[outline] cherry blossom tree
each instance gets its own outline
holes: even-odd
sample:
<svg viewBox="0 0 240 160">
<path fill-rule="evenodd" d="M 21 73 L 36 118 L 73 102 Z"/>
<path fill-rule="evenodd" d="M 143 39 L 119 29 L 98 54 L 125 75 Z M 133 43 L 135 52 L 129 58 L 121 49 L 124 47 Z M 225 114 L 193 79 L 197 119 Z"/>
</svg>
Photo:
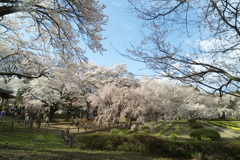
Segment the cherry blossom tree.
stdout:
<svg viewBox="0 0 240 160">
<path fill-rule="evenodd" d="M 174 103 L 167 99 L 165 99 L 164 92 L 161 90 L 159 90 L 159 87 L 155 85 L 154 86 L 146 85 L 146 83 L 140 83 L 139 86 L 126 87 L 122 87 L 117 84 L 110 84 L 105 86 L 99 90 L 98 90 L 97 94 L 93 94 L 91 97 L 92 102 L 92 106 L 98 108 L 98 116 L 95 120 L 99 123 L 103 123 L 114 122 L 119 121 L 120 117 L 125 117 L 126 126 L 130 128 L 132 121 L 136 121 L 143 124 L 147 120 L 157 120 L 158 118 L 171 119 L 174 117 Z"/>
<path fill-rule="evenodd" d="M 190 103 L 192 104 L 184 104 L 179 106 L 178 109 L 178 113 L 180 117 L 187 118 L 204 118 L 210 116 L 204 111 L 209 111 L 207 107 L 205 105 L 196 103 L 197 104 Z"/>
<path fill-rule="evenodd" d="M 46 104 L 50 107 L 50 113 L 53 118 L 54 111 L 57 111 L 60 107 L 67 110 L 71 108 L 75 105 L 75 108 L 81 108 L 85 110 L 88 117 L 89 113 L 89 109 L 91 106 L 91 101 L 88 96 L 95 93 L 99 88 L 108 83 L 116 82 L 122 86 L 127 86 L 131 83 L 135 84 L 138 81 L 134 80 L 133 75 L 126 70 L 126 64 L 121 64 L 117 65 L 113 68 L 109 68 L 101 67 L 93 63 L 75 62 L 69 61 L 61 65 L 59 63 L 58 67 L 53 67 L 51 71 L 51 75 L 47 77 L 41 77 L 37 79 L 30 81 L 29 87 L 25 96 L 26 97 L 30 96 L 36 101 Z"/>
<path fill-rule="evenodd" d="M 75 95 L 78 95 L 77 99 L 85 103 L 85 109 L 88 117 L 89 115 L 91 104 L 91 100 L 89 99 L 89 95 L 96 93 L 98 89 L 99 89 L 103 86 L 110 83 L 116 83 L 119 85 L 127 87 L 132 86 L 137 86 L 138 84 L 137 80 L 134 78 L 133 74 L 127 71 L 126 66 L 125 64 L 119 64 L 112 68 L 109 68 L 101 67 L 93 63 L 76 63 L 68 66 L 68 73 L 72 73 L 68 76 L 71 80 L 72 88 L 76 91 Z"/>
<path fill-rule="evenodd" d="M 11 32 L 17 35 L 22 32 L 16 31 L 16 26 L 8 21 L 12 22 L 11 18 L 15 18 L 15 22 L 25 30 L 32 33 L 27 35 L 33 40 L 42 39 L 46 46 L 48 43 L 58 50 L 61 45 L 62 50 L 65 51 L 78 50 L 74 47 L 81 37 L 88 44 L 91 49 L 96 50 L 102 51 L 103 49 L 100 41 L 104 38 L 99 34 L 102 30 L 102 25 L 106 24 L 106 17 L 103 13 L 104 5 L 100 4 L 100 2 L 95 0 L 77 0 L 73 1 L 65 0 L 30 0 L 16 1 L 0 0 L 0 16 L 2 17 L 1 22 L 1 35 L 7 32 Z"/>
<path fill-rule="evenodd" d="M 2 41 L 0 41 L 1 46 L 0 47 L 0 75 L 1 76 L 5 78 L 6 82 L 10 79 L 14 77 L 23 78 L 36 78 L 40 77 L 44 75 L 47 76 L 49 70 L 47 69 L 50 67 L 48 61 L 49 63 L 49 56 L 40 55 L 32 52 L 17 48 L 15 49 L 8 45 L 10 43 L 5 43 Z"/>
<path fill-rule="evenodd" d="M 119 122 L 121 116 L 124 116 L 126 120 L 126 124 L 129 128 L 130 127 L 133 120 L 141 120 L 146 111 L 141 105 L 142 103 L 138 93 L 134 91 L 134 89 L 126 87 L 119 87 L 114 84 L 108 84 L 99 90 L 98 93 L 91 96 L 92 104 L 93 107 L 97 107 L 98 111 L 98 116 L 96 119 L 97 122 L 101 124 L 106 124 L 110 122 Z"/>
<path fill-rule="evenodd" d="M 239 96 L 235 91 L 239 90 L 240 75 L 239 74 L 239 40 L 240 32 L 239 27 L 240 23 L 239 18 L 239 10 L 240 2 L 235 0 L 200 0 L 143 0 L 129 0 L 133 11 L 138 17 L 144 21 L 144 26 L 150 30 L 150 34 L 144 32 L 145 37 L 139 45 L 128 49 L 128 53 L 123 55 L 129 58 L 145 63 L 147 67 L 155 71 L 157 76 L 160 76 L 181 81 L 183 83 L 192 84 L 205 91 L 213 93 L 219 92 L 220 95 L 229 94 Z"/>
<path fill-rule="evenodd" d="M 169 106 L 163 108 L 164 112 L 164 119 L 174 119 L 178 118 L 178 107 L 184 104 L 189 104 L 189 103 L 193 104 L 200 103 L 202 101 L 200 100 L 202 96 L 198 89 L 192 86 L 184 85 L 178 82 L 170 81 L 165 79 L 165 80 L 158 80 L 147 77 L 146 77 L 141 81 L 141 85 L 143 86 L 152 92 L 152 95 L 160 94 L 162 99 L 164 104 L 165 102 L 165 106 Z"/>
<path fill-rule="evenodd" d="M 7 76 L 16 76 L 21 77 L 36 78 L 47 74 L 49 71 L 43 60 L 46 55 L 52 56 L 52 58 L 56 58 L 64 60 L 71 58 L 74 58 L 78 60 L 87 60 L 84 55 L 85 51 L 79 46 L 87 45 L 92 50 L 100 53 L 105 51 L 100 41 L 104 39 L 101 35 L 102 27 L 107 23 L 107 18 L 103 13 L 105 6 L 98 1 L 94 0 L 76 0 L 72 1 L 68 0 L 24 0 L 20 1 L 16 0 L 0 0 L 0 50 L 1 54 L 0 59 L 0 65 L 6 69 L 0 71 L 0 75 Z"/>
<path fill-rule="evenodd" d="M 139 116 L 139 120 L 142 122 L 146 119 L 153 119 L 164 118 L 165 120 L 169 120 L 174 119 L 178 117 L 178 108 L 180 105 L 187 104 L 191 103 L 192 104 L 203 102 L 202 100 L 202 96 L 199 91 L 195 88 L 191 86 L 184 86 L 174 83 L 170 81 L 161 81 L 148 78 L 144 78 L 144 79 L 140 81 L 139 85 L 129 88 L 127 88 L 123 91 L 116 91 L 122 88 L 116 84 L 110 87 L 106 86 L 98 92 L 98 94 L 93 96 L 94 106 L 102 106 L 98 109 L 101 109 L 105 110 L 104 105 L 107 103 L 114 104 L 113 108 L 118 109 L 122 107 L 115 107 L 120 105 L 113 102 L 107 102 L 113 98 L 106 98 L 108 96 L 112 97 L 113 95 L 115 99 L 118 99 L 119 95 L 124 94 L 126 101 L 131 101 L 132 103 L 128 102 L 131 104 L 137 103 L 136 104 L 138 107 L 139 102 L 145 110 L 145 113 L 141 112 L 143 115 Z M 106 114 L 100 116 L 112 116 L 107 111 Z M 132 110 L 138 112 L 137 108 Z M 135 102 L 130 98 L 131 96 L 135 101 Z M 114 118 L 118 116 L 113 115 Z M 129 107 L 126 104 L 125 107 Z M 136 119 L 135 117 L 131 119 Z M 101 105 L 97 104 L 100 103 Z M 115 121 L 115 119 L 112 120 Z"/>
<path fill-rule="evenodd" d="M 132 121 L 136 121 L 144 124 L 146 120 L 155 120 L 160 118 L 167 120 L 173 120 L 177 118 L 218 118 L 225 112 L 226 116 L 229 115 L 234 116 L 238 116 L 237 112 L 238 112 L 239 99 L 235 96 L 225 95 L 221 98 L 219 96 L 210 94 L 203 94 L 196 88 L 192 86 L 187 86 L 169 81 L 163 80 L 162 81 L 149 78 L 150 77 L 146 77 L 140 81 L 138 86 L 127 88 L 129 87 L 121 87 L 116 84 L 110 84 L 105 86 L 96 92 L 98 93 L 90 96 L 92 101 L 92 106 L 98 109 L 98 116 L 95 120 L 99 123 L 103 123 L 114 122 L 119 121 L 120 117 L 124 117 L 126 122 L 126 126 L 130 127 Z"/>
<path fill-rule="evenodd" d="M 54 81 L 51 79 L 45 77 L 41 77 L 37 79 L 35 79 L 30 81 L 29 86 L 26 93 L 24 95 L 25 98 L 30 98 L 32 102 L 28 102 L 36 105 L 36 104 L 41 106 L 46 105 L 49 107 L 50 107 L 50 113 L 49 111 L 50 117 L 52 120 L 55 112 L 56 111 L 57 111 L 62 103 L 62 101 L 68 94 L 65 89 L 64 84 L 59 82 L 59 80 L 56 84 L 56 80 Z"/>
<path fill-rule="evenodd" d="M 218 98 L 218 104 L 217 102 L 218 108 L 217 107 L 218 118 L 219 118 L 226 119 L 224 118 L 231 117 L 239 117 L 239 111 L 240 107 L 239 109 L 240 100 L 239 98 L 231 95 L 223 95 L 223 96 Z"/>
</svg>

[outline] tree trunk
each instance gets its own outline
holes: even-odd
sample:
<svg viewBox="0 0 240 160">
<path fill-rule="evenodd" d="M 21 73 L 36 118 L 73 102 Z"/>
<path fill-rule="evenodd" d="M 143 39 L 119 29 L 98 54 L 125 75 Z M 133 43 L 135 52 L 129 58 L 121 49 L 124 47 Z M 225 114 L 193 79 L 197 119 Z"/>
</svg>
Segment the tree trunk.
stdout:
<svg viewBox="0 0 240 160">
<path fill-rule="evenodd" d="M 58 112 L 58 107 L 56 106 L 50 106 L 50 110 L 49 115 L 50 113 L 49 117 L 50 115 L 49 119 L 50 117 L 50 121 L 53 121 L 54 117 L 54 114 L 57 110 Z"/>
<path fill-rule="evenodd" d="M 69 110 L 71 109 L 67 110 L 67 119 L 66 119 L 68 122 L 71 117 L 70 116 L 71 110 Z"/>
<path fill-rule="evenodd" d="M 223 110 L 222 115 L 220 118 L 222 119 L 226 119 L 226 112 L 224 111 Z"/>
<path fill-rule="evenodd" d="M 86 111 L 86 118 L 89 118 L 89 113 L 91 105 L 91 102 L 87 100 L 85 101 L 86 103 L 87 108 Z"/>
<path fill-rule="evenodd" d="M 132 118 L 127 118 L 126 116 L 125 121 L 125 126 L 126 128 L 130 128 L 132 124 Z"/>
</svg>

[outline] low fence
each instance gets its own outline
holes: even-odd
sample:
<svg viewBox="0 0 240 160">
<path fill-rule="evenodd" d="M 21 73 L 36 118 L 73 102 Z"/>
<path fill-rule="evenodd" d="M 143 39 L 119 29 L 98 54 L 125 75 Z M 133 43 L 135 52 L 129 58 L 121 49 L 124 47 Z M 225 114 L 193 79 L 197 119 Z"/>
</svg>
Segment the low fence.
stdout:
<svg viewBox="0 0 240 160">
<path fill-rule="evenodd" d="M 85 127 L 84 123 L 80 123 L 77 128 L 77 132 L 80 133 L 80 129 L 84 129 L 86 133 L 88 131 L 102 130 L 116 127 L 125 127 L 125 123 L 123 122 L 114 123 L 110 122 L 106 122 L 108 123 L 102 124 L 88 123 L 87 127 L 86 125 Z M 72 127 L 75 128 L 72 126 L 75 126 L 75 123 L 70 123 L 69 121 L 68 126 L 69 127 L 65 127 L 69 130 L 69 132 Z"/>
<path fill-rule="evenodd" d="M 63 139 L 65 144 L 69 146 L 71 149 L 73 145 L 73 137 L 69 135 L 69 130 L 67 129 L 65 130 L 61 130 L 61 136 Z"/>
<path fill-rule="evenodd" d="M 1 131 L 14 130 L 32 130 L 33 126 L 33 121 L 31 117 L 29 120 L 30 121 L 27 121 L 20 119 L 12 117 L 5 117 L 0 119 L 0 129 Z"/>
</svg>

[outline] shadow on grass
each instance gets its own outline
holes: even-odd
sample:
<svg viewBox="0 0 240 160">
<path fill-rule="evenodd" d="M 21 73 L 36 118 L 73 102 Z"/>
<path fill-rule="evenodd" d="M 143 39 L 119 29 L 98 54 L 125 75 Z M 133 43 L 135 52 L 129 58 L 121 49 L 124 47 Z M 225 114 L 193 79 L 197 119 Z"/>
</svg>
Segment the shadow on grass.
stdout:
<svg viewBox="0 0 240 160">
<path fill-rule="evenodd" d="M 107 152 L 101 151 L 82 151 L 78 149 L 67 149 L 63 150 L 45 149 L 40 149 L 42 148 L 36 149 L 32 149 L 24 147 L 20 147 L 4 145 L 0 145 L 0 159 L 4 159 L 25 160 L 34 160 L 32 159 L 39 160 L 154 160 L 168 160 L 168 158 L 160 158 L 148 156 L 140 155 L 142 154 L 134 154 L 117 152 L 113 152 L 105 151 Z"/>
</svg>

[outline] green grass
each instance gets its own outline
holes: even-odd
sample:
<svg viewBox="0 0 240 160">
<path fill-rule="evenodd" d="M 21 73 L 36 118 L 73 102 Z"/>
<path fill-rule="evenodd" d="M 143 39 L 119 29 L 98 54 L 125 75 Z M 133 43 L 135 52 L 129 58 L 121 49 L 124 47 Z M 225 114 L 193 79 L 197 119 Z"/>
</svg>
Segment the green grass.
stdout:
<svg viewBox="0 0 240 160">
<path fill-rule="evenodd" d="M 215 125 L 219 125 L 217 126 L 223 127 L 234 130 L 235 132 L 240 133 L 240 122 L 225 121 L 209 121 L 207 122 L 211 123 Z"/>
<path fill-rule="evenodd" d="M 139 153 L 126 153 L 122 151 L 98 151 L 84 150 L 77 148 L 70 149 L 67 145 L 64 144 L 61 138 L 60 133 L 51 133 L 48 131 L 41 130 L 38 133 L 35 129 L 31 131 L 0 131 L 0 160 L 10 160 L 8 159 L 15 160 L 130 160 L 134 159 L 139 160 L 170 160 L 170 156 L 164 157 L 146 155 Z M 193 154 L 197 154 L 192 157 L 198 157 L 198 153 L 203 155 L 205 154 L 209 155 L 211 153 L 212 154 L 214 150 L 216 154 L 214 156 L 218 155 L 224 157 L 229 157 L 229 155 L 235 155 L 239 154 L 239 143 L 234 144 L 219 142 L 215 144 L 211 142 L 207 143 L 194 143 L 186 142 L 188 146 L 196 148 L 196 153 L 194 150 Z M 168 146 L 174 150 L 174 142 L 170 142 Z M 205 149 L 203 154 L 199 151 L 206 147 L 208 147 L 205 152 Z M 181 125 L 185 125 L 185 122 L 175 122 Z M 161 129 L 165 125 L 159 125 L 157 129 Z M 182 127 L 177 127 L 172 129 L 176 130 Z M 183 150 L 184 154 L 188 151 L 187 150 Z M 220 151 L 216 151 L 213 149 L 217 149 Z M 221 154 L 228 154 L 226 156 Z M 158 131 L 155 130 L 154 133 Z M 204 153 L 208 151 L 209 153 Z M 126 132 L 124 129 L 124 133 Z M 229 152 L 229 154 L 226 153 Z"/>
<path fill-rule="evenodd" d="M 50 133 L 42 131 L 39 132 L 35 131 L 5 131 L 0 133 L 0 159 L 23 160 L 30 160 L 34 159 L 39 160 L 130 160 L 134 159 L 139 160 L 163 160 L 167 158 L 156 158 L 149 156 L 145 156 L 138 154 L 127 153 L 121 152 L 101 151 L 97 151 L 81 150 L 77 148 L 70 149 L 67 145 L 64 144 L 59 134 Z"/>
</svg>

